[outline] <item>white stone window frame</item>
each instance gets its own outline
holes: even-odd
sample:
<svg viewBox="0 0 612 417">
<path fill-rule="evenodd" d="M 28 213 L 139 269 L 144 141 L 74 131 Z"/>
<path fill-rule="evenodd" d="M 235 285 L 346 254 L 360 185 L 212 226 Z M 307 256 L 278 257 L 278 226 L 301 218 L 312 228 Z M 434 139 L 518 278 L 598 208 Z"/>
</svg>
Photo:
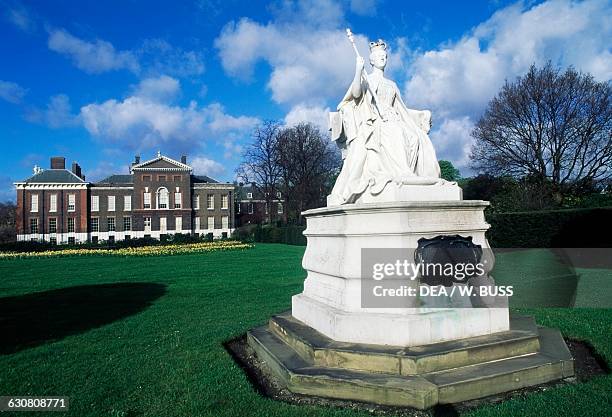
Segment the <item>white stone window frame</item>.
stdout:
<svg viewBox="0 0 612 417">
<path fill-rule="evenodd" d="M 30 212 L 36 213 L 37 212 L 38 212 L 39 203 L 38 198 L 38 194 L 31 194 L 30 201 Z"/>
<path fill-rule="evenodd" d="M 132 196 L 130 195 L 124 195 L 124 211 L 131 211 L 132 209 Z"/>
<path fill-rule="evenodd" d="M 70 212 L 75 212 L 76 210 L 76 194 L 68 194 L 68 207 L 67 211 Z"/>
<path fill-rule="evenodd" d="M 108 196 L 107 197 L 107 204 L 108 210 L 106 211 L 112 212 L 116 211 L 116 199 L 114 195 L 110 195 Z"/>
<path fill-rule="evenodd" d="M 169 209 L 169 193 L 167 188 L 165 187 L 159 187 L 156 192 L 156 208 L 159 210 L 164 210 Z M 165 204 L 165 208 L 161 206 Z"/>
<path fill-rule="evenodd" d="M 57 194 L 55 193 L 49 195 L 49 212 L 57 212 Z"/>
<path fill-rule="evenodd" d="M 99 196 L 97 195 L 92 195 L 91 198 L 91 211 L 94 212 L 98 212 L 99 210 Z"/>
<path fill-rule="evenodd" d="M 214 194 L 208 194 L 207 197 L 207 210 L 214 210 L 214 205 L 215 207 L 214 200 Z"/>
<path fill-rule="evenodd" d="M 229 208 L 229 195 L 227 194 L 222 194 L 221 197 L 221 209 L 226 210 Z"/>
</svg>

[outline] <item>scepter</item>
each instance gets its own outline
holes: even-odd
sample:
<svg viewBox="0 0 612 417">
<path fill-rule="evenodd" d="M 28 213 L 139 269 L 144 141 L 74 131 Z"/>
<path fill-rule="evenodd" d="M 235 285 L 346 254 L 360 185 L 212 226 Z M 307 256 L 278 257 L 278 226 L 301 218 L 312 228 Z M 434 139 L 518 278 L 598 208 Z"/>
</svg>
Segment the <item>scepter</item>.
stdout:
<svg viewBox="0 0 612 417">
<path fill-rule="evenodd" d="M 362 68 L 362 74 L 366 81 L 366 85 L 368 90 L 372 96 L 374 100 L 374 104 L 380 117 L 384 121 L 386 120 L 382 113 L 380 109 L 381 109 L 379 105 L 377 96 L 372 90 L 367 77 L 367 73 L 365 72 L 365 68 Z M 347 36 L 354 50 L 357 57 L 361 58 L 360 54 L 356 47 L 353 34 L 349 27 L 346 30 Z"/>
</svg>

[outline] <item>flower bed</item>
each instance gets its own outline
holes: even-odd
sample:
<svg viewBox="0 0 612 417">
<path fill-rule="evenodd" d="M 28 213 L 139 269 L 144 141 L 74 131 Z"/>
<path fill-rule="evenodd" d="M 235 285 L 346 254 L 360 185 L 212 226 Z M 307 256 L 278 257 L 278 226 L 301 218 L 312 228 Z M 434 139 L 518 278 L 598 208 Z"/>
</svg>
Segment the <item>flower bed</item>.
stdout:
<svg viewBox="0 0 612 417">
<path fill-rule="evenodd" d="M 27 258 L 37 257 L 41 258 L 90 255 L 119 256 L 147 256 L 172 255 L 208 252 L 230 250 L 242 250 L 252 248 L 254 245 L 235 241 L 230 240 L 226 241 L 221 241 L 205 242 L 182 244 L 133 247 L 113 249 L 72 248 L 41 252 L 8 252 L 0 253 L 0 259 Z"/>
</svg>

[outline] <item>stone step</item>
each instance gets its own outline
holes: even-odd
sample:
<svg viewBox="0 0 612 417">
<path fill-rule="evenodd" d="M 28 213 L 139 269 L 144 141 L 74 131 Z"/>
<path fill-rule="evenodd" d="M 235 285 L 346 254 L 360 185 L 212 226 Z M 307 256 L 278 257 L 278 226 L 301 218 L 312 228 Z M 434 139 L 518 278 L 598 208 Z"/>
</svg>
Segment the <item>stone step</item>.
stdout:
<svg viewBox="0 0 612 417">
<path fill-rule="evenodd" d="M 532 317 L 512 317 L 509 331 L 471 338 L 415 347 L 388 346 L 348 343 L 335 341 L 306 325 L 293 317 L 288 312 L 270 318 L 269 329 L 296 351 L 301 357 L 317 366 L 401 375 L 416 375 L 518 356 L 538 352 L 539 346 L 537 327 Z"/>
<path fill-rule="evenodd" d="M 248 341 L 259 357 L 289 390 L 296 393 L 398 406 L 407 406 L 423 409 L 428 408 L 438 403 L 449 403 L 473 399 L 543 383 L 573 375 L 573 363 L 571 357 L 559 332 L 555 330 L 540 328 L 540 342 L 542 346 L 542 352 L 501 360 L 466 366 L 449 370 L 406 376 L 319 366 L 305 359 L 266 326 L 248 332 Z"/>
<path fill-rule="evenodd" d="M 438 398 L 440 403 L 453 403 L 487 396 L 540 384 L 574 375 L 573 359 L 559 331 L 546 328 L 539 328 L 539 334 L 542 350 L 538 353 L 502 360 L 473 365 L 455 369 L 426 374 L 422 376 L 439 388 Z"/>
</svg>

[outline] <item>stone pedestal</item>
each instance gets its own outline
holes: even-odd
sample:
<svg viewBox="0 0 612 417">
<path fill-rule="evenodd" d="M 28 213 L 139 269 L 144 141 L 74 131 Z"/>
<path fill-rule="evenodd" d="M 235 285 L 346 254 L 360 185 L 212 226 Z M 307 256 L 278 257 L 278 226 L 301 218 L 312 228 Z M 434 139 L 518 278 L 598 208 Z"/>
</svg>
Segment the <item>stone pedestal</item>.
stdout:
<svg viewBox="0 0 612 417">
<path fill-rule="evenodd" d="M 485 201 L 463 201 L 456 185 L 449 183 L 389 188 L 388 193 L 367 197 L 375 200 L 305 211 L 307 246 L 302 265 L 307 272 L 303 292 L 292 298 L 292 311 L 272 318 L 269 324 L 248 332 L 248 342 L 281 384 L 296 393 L 425 409 L 437 404 L 464 401 L 569 377 L 574 374 L 573 360 L 559 332 L 555 330 L 537 327 L 532 318 L 509 318 L 507 306 L 494 303 L 494 308 L 455 308 L 454 300 L 442 308 L 433 308 L 412 299 L 400 308 L 365 308 L 362 303 L 362 250 L 373 248 L 401 248 L 410 258 L 422 239 L 457 235 L 468 238 L 485 250 L 490 247 L 484 234 L 489 227 L 484 218 Z M 487 274 L 477 277 L 478 282 L 490 283 Z M 413 200 L 396 202 L 388 200 L 409 198 L 410 193 Z M 491 254 L 489 269 L 494 265 Z"/>
<path fill-rule="evenodd" d="M 405 248 L 410 251 L 417 248 L 419 239 L 447 235 L 470 236 L 475 244 L 488 248 L 485 232 L 489 227 L 484 218 L 484 210 L 489 202 L 477 201 L 450 200 L 444 201 L 393 202 L 356 204 L 330 207 L 306 211 L 307 227 L 304 233 L 309 240 L 302 264 L 307 273 L 303 293 L 293 296 L 292 313 L 295 318 L 336 341 L 385 345 L 416 346 L 506 331 L 509 325 L 507 308 L 424 308 L 416 305 L 405 308 L 362 308 L 361 303 L 361 250 L 369 248 Z"/>
</svg>

